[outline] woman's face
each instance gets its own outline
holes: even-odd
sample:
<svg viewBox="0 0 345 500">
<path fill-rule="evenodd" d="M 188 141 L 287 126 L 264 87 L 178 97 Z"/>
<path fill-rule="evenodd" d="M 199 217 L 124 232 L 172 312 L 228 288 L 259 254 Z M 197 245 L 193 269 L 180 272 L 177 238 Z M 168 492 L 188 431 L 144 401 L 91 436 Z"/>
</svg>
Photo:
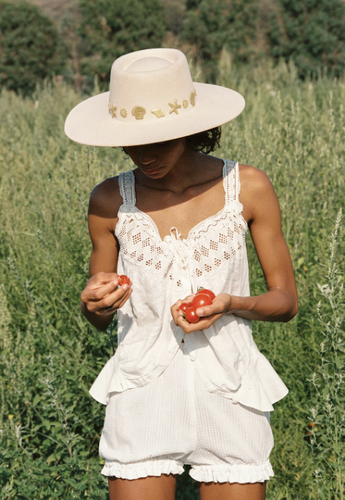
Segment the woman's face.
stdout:
<svg viewBox="0 0 345 500">
<path fill-rule="evenodd" d="M 145 145 L 125 147 L 124 150 L 130 157 L 135 165 L 147 176 L 151 178 L 162 178 L 176 165 L 184 152 L 186 147 L 186 138 L 180 138 L 180 139 Z"/>
</svg>

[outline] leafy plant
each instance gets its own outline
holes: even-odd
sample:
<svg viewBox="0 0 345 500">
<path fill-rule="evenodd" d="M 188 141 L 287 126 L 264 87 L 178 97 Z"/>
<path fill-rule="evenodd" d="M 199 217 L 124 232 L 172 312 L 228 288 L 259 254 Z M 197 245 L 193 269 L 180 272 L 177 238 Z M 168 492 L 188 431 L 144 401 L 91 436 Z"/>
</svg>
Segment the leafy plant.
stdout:
<svg viewBox="0 0 345 500">
<path fill-rule="evenodd" d="M 251 45 L 256 35 L 256 25 L 258 17 L 258 5 L 254 0 L 247 0 L 240 2 L 233 0 L 189 0 L 186 5 L 186 17 L 183 31 L 181 35 L 183 39 L 196 47 L 197 55 L 201 63 L 206 79 L 211 82 L 215 82 L 217 75 L 218 62 L 221 51 L 224 47 L 230 52 L 234 62 L 249 62 L 252 51 Z"/>
<path fill-rule="evenodd" d="M 310 0 L 302 2 L 298 0 L 279 0 L 278 4 L 270 11 L 270 24 L 267 35 L 270 46 L 270 53 L 276 60 L 283 57 L 286 61 L 292 58 L 302 79 L 308 76 L 317 76 L 321 70 L 330 72 L 336 76 L 340 76 L 345 71 L 345 5 L 343 0 Z"/>
<path fill-rule="evenodd" d="M 108 82 L 111 65 L 116 58 L 128 52 L 161 46 L 166 30 L 166 23 L 163 5 L 160 0 L 127 0 L 123 2 L 119 0 L 101 0 L 97 2 L 90 0 L 80 0 L 79 4 L 83 15 L 80 28 L 80 35 L 84 41 L 86 56 L 83 67 L 83 74 L 98 75 L 100 80 Z"/>
<path fill-rule="evenodd" d="M 62 55 L 62 45 L 57 31 L 52 22 L 34 5 L 22 0 L 11 2 L 0 0 L 0 85 L 25 95 L 31 94 L 35 89 L 38 83 L 51 76 L 60 72 L 65 64 Z"/>
<path fill-rule="evenodd" d="M 341 271 L 337 257 L 337 248 L 339 244 L 339 234 L 341 227 L 342 209 L 338 214 L 329 249 L 329 257 L 325 284 L 318 285 L 323 299 L 317 304 L 317 313 L 323 334 L 323 339 L 320 345 L 320 363 L 318 368 L 313 374 L 311 381 L 316 391 L 316 397 L 313 405 L 310 409 L 310 443 L 316 459 L 314 474 L 317 484 L 318 498 L 325 498 L 329 496 L 342 500 L 345 496 L 345 417 L 344 410 L 345 390 L 344 386 L 345 378 L 344 374 L 345 362 L 345 300 L 344 277 Z"/>
</svg>

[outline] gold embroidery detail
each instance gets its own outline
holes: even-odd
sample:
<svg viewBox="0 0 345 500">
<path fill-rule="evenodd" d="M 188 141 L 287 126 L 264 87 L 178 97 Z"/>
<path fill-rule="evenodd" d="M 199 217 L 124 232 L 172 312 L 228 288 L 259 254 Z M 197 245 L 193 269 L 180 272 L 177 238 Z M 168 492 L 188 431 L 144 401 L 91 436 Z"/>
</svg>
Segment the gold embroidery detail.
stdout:
<svg viewBox="0 0 345 500">
<path fill-rule="evenodd" d="M 121 109 L 120 113 L 123 118 L 126 118 L 128 113 L 127 114 L 127 110 L 123 108 L 124 109 Z"/>
<path fill-rule="evenodd" d="M 183 100 L 182 105 L 185 110 L 188 106 L 188 101 L 187 100 Z"/>
<path fill-rule="evenodd" d="M 178 111 L 177 111 L 180 107 L 181 109 L 181 104 L 180 106 L 177 102 L 177 99 L 175 99 L 173 105 L 172 103 L 168 103 L 171 108 L 171 111 L 170 109 L 169 114 L 172 114 L 174 111 L 178 116 Z"/>
<path fill-rule="evenodd" d="M 165 115 L 163 111 L 159 108 L 156 108 L 151 111 L 151 113 L 152 113 L 158 118 L 164 117 Z"/>
<path fill-rule="evenodd" d="M 143 119 L 146 112 L 145 108 L 144 108 L 141 106 L 135 106 L 132 111 L 132 115 L 135 116 L 136 120 L 141 120 Z"/>
<path fill-rule="evenodd" d="M 190 102 L 193 107 L 195 106 L 195 100 L 196 94 L 196 90 L 195 90 L 191 93 L 190 98 Z"/>
<path fill-rule="evenodd" d="M 113 119 L 115 117 L 116 119 L 116 114 L 117 108 L 114 104 L 109 102 L 108 107 L 109 113 L 111 113 Z"/>
</svg>

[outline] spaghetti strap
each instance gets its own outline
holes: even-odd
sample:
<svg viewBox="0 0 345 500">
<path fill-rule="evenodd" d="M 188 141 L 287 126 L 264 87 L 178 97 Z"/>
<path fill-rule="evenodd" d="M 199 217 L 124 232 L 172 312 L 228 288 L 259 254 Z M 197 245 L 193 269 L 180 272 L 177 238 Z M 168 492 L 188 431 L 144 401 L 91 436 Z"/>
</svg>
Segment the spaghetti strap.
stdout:
<svg viewBox="0 0 345 500">
<path fill-rule="evenodd" d="M 235 202 L 239 202 L 239 194 L 240 190 L 239 177 L 239 173 L 238 162 L 228 160 L 224 160 L 223 175 L 223 182 L 225 194 L 225 204 L 228 205 L 235 201 Z"/>
<path fill-rule="evenodd" d="M 120 193 L 122 197 L 124 205 L 129 206 L 135 206 L 136 202 L 135 191 L 135 179 L 133 171 L 124 172 L 119 174 L 119 185 Z"/>
</svg>

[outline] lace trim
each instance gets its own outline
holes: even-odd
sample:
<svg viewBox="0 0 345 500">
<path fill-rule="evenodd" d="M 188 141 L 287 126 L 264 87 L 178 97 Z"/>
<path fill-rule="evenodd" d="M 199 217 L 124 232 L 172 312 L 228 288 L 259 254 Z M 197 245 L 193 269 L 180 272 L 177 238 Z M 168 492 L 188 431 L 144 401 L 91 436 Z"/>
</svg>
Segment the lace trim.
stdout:
<svg viewBox="0 0 345 500">
<path fill-rule="evenodd" d="M 133 171 L 126 172 L 120 173 L 119 178 L 119 185 L 120 193 L 122 197 L 124 206 L 125 205 L 134 207 L 136 203 L 135 188 L 135 179 Z"/>
<path fill-rule="evenodd" d="M 234 229 L 232 232 L 229 227 L 227 236 L 232 238 L 233 234 L 229 234 L 235 232 L 239 234 L 242 234 L 244 239 L 247 232 L 247 223 L 243 218 L 240 210 L 238 216 L 238 222 L 236 215 L 237 211 L 235 211 L 226 206 L 222 211 L 202 221 L 193 228 L 188 235 L 188 239 L 192 239 L 195 241 L 199 239 L 204 236 L 204 233 L 207 233 L 210 228 L 215 227 L 220 223 L 223 222 L 223 227 L 228 226 L 227 218 L 229 213 L 233 212 L 234 224 Z M 225 237 L 221 234 L 219 234 L 219 242 L 225 243 Z"/>
<path fill-rule="evenodd" d="M 228 160 L 224 160 L 223 175 L 223 182 L 225 194 L 225 204 L 226 206 L 233 202 L 239 202 L 240 187 L 239 170 L 238 162 Z M 135 189 L 135 179 L 133 171 L 124 172 L 119 174 L 119 186 L 124 205 L 131 206 L 135 206 L 136 202 Z"/>
<path fill-rule="evenodd" d="M 239 166 L 238 162 L 228 160 L 224 160 L 224 167 L 223 172 L 224 180 L 225 204 L 228 205 L 233 202 L 239 202 L 240 187 L 239 170 Z"/>
</svg>

